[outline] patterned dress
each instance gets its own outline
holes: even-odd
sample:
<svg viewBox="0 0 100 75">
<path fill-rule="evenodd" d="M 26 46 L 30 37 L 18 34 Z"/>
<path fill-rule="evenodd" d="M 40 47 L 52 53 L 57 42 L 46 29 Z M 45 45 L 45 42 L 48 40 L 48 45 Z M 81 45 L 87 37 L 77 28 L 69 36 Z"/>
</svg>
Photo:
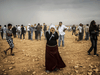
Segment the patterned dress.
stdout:
<svg viewBox="0 0 100 75">
<path fill-rule="evenodd" d="M 12 48 L 14 47 L 13 40 L 12 36 L 8 36 L 7 33 L 11 35 L 12 34 L 12 30 L 7 29 L 6 34 L 6 39 L 11 49 Z"/>
</svg>

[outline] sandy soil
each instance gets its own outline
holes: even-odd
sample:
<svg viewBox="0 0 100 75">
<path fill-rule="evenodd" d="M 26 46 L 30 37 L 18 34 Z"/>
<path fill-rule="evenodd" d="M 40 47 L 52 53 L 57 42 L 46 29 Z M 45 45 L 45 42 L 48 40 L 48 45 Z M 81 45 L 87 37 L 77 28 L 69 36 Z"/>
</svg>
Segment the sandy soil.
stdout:
<svg viewBox="0 0 100 75">
<path fill-rule="evenodd" d="M 77 37 L 70 35 L 73 33 L 71 32 L 66 31 L 65 40 L 65 46 L 63 47 L 59 47 L 59 52 L 61 56 L 67 67 L 56 72 L 52 72 L 48 74 L 45 71 L 45 52 L 46 40 L 44 40 L 44 36 L 42 36 L 42 39 L 38 41 L 34 40 L 35 39 L 35 35 L 34 37 L 33 35 L 33 41 L 29 40 L 28 39 L 28 33 L 26 33 L 25 40 L 16 38 L 13 39 L 15 47 L 14 47 L 13 51 L 15 55 L 16 56 L 12 56 L 11 57 L 10 52 L 9 50 L 6 57 L 4 53 L 2 52 L 9 47 L 9 46 L 6 40 L 1 40 L 0 38 L 0 75 L 88 75 L 100 75 L 100 56 L 99 57 L 93 55 L 93 51 L 92 50 L 91 55 L 87 55 L 87 51 L 88 51 L 91 45 L 91 44 L 90 40 L 87 41 L 83 40 L 79 42 L 75 41 L 75 38 Z M 100 55 L 100 36 L 98 39 L 97 52 Z M 34 33 L 32 34 L 34 35 Z"/>
</svg>

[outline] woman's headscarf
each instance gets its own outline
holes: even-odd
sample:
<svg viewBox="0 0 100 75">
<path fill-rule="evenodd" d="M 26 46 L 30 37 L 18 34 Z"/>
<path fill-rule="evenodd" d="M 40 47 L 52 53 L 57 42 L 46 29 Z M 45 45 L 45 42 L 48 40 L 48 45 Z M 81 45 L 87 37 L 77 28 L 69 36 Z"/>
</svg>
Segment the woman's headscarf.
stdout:
<svg viewBox="0 0 100 75">
<path fill-rule="evenodd" d="M 91 20 L 90 27 L 96 27 L 96 24 L 95 26 L 96 22 L 94 20 L 92 22 Z"/>
<path fill-rule="evenodd" d="M 55 25 L 51 24 L 49 27 L 49 30 L 48 31 L 50 35 L 50 29 L 53 28 L 54 28 L 56 32 L 56 29 Z M 55 32 L 54 31 L 54 33 L 55 33 Z"/>
</svg>

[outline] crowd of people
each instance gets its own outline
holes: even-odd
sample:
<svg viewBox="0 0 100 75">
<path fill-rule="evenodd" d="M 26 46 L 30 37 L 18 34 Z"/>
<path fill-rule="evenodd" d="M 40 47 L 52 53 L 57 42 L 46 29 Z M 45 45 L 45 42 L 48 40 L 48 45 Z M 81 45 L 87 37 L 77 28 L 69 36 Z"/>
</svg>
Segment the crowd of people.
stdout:
<svg viewBox="0 0 100 75">
<path fill-rule="evenodd" d="M 61 40 L 62 42 L 62 47 L 64 47 L 64 39 L 65 31 L 69 29 L 73 30 L 72 31 L 72 35 L 74 35 L 78 37 L 78 41 L 84 40 L 83 39 L 84 33 L 85 31 L 85 40 L 89 40 L 90 37 L 90 39 L 92 44 L 89 50 L 87 52 L 89 56 L 90 54 L 90 53 L 94 48 L 94 55 L 99 56 L 97 53 L 97 38 L 99 34 L 99 28 L 98 26 L 100 25 L 97 26 L 95 21 L 93 21 L 95 20 L 91 21 L 90 25 L 88 24 L 86 24 L 85 28 L 84 26 L 81 22 L 77 28 L 74 24 L 71 28 L 70 26 L 70 28 L 62 24 L 64 23 L 60 22 L 59 23 L 58 27 L 54 26 L 56 25 L 51 24 L 49 27 L 49 29 L 47 29 L 47 26 L 44 22 L 43 25 L 45 26 L 40 25 L 40 23 L 36 24 L 38 25 L 34 24 L 35 25 L 28 24 L 27 28 L 26 29 L 24 25 L 19 26 L 21 25 L 16 26 L 18 25 L 12 27 L 12 24 L 8 24 L 8 28 L 7 29 L 5 24 L 4 27 L 1 27 L 1 24 L 0 27 L 0 33 L 3 40 L 5 37 L 10 47 L 8 49 L 4 50 L 4 53 L 7 54 L 7 52 L 10 48 L 11 50 L 11 55 L 15 55 L 12 52 L 12 51 L 14 47 L 13 38 L 12 40 L 12 35 L 13 35 L 15 39 L 16 35 L 18 35 L 18 38 L 22 39 L 22 35 L 23 35 L 23 39 L 25 39 L 25 35 L 27 31 L 28 33 L 28 38 L 29 40 L 33 40 L 33 31 L 35 34 L 35 39 L 37 40 L 41 40 L 42 32 L 43 34 L 42 29 L 43 26 L 45 28 L 43 28 L 45 39 L 46 41 L 47 39 L 46 48 L 45 62 L 46 72 L 48 73 L 52 71 L 56 71 L 60 69 L 61 68 L 67 67 L 66 66 L 61 57 L 58 51 L 58 47 L 60 46 Z M 58 46 L 57 43 L 57 39 L 58 41 Z M 78 33 L 76 32 L 78 29 Z"/>
<path fill-rule="evenodd" d="M 14 38 L 18 37 L 18 38 L 22 39 L 22 35 L 23 37 L 23 39 L 25 39 L 25 35 L 27 31 L 28 33 L 28 38 L 29 40 L 33 40 L 33 31 L 35 34 L 35 39 L 37 40 L 41 40 L 42 32 L 43 34 L 42 29 L 42 24 L 41 26 L 39 22 L 37 25 L 35 23 L 34 25 L 28 24 L 27 29 L 23 24 L 21 25 L 12 26 L 11 31 L 12 29 L 13 36 Z M 0 31 L 2 39 L 6 39 L 6 34 L 7 28 L 5 24 L 3 28 L 0 24 Z M 43 23 L 44 27 L 43 32 L 44 30 L 44 36 L 47 30 L 47 25 L 44 24 L 46 23 Z M 46 37 L 45 38 L 46 40 Z"/>
</svg>

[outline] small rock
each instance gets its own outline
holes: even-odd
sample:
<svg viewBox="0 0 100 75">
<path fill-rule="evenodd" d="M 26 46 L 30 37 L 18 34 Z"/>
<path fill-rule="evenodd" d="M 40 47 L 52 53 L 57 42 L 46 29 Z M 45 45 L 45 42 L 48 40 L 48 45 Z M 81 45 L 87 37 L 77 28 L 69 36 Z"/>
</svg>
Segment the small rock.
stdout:
<svg viewBox="0 0 100 75">
<path fill-rule="evenodd" d="M 30 70 L 27 70 L 27 72 L 30 72 Z"/>
<path fill-rule="evenodd" d="M 88 75 L 92 75 L 92 72 L 88 72 Z"/>
<path fill-rule="evenodd" d="M 99 71 L 98 68 L 92 70 L 95 71 L 97 73 Z"/>
<path fill-rule="evenodd" d="M 33 75 L 37 74 L 36 73 L 35 70 L 32 74 Z"/>
<path fill-rule="evenodd" d="M 12 61 L 11 64 L 14 64 L 16 62 Z"/>
<path fill-rule="evenodd" d="M 74 66 L 75 69 L 78 69 L 78 66 Z"/>
<path fill-rule="evenodd" d="M 13 67 L 9 67 L 9 70 L 13 69 Z"/>
<path fill-rule="evenodd" d="M 76 73 L 78 73 L 78 70 L 75 70 Z"/>
<path fill-rule="evenodd" d="M 6 69 L 2 69 L 3 73 L 5 70 Z"/>
</svg>

